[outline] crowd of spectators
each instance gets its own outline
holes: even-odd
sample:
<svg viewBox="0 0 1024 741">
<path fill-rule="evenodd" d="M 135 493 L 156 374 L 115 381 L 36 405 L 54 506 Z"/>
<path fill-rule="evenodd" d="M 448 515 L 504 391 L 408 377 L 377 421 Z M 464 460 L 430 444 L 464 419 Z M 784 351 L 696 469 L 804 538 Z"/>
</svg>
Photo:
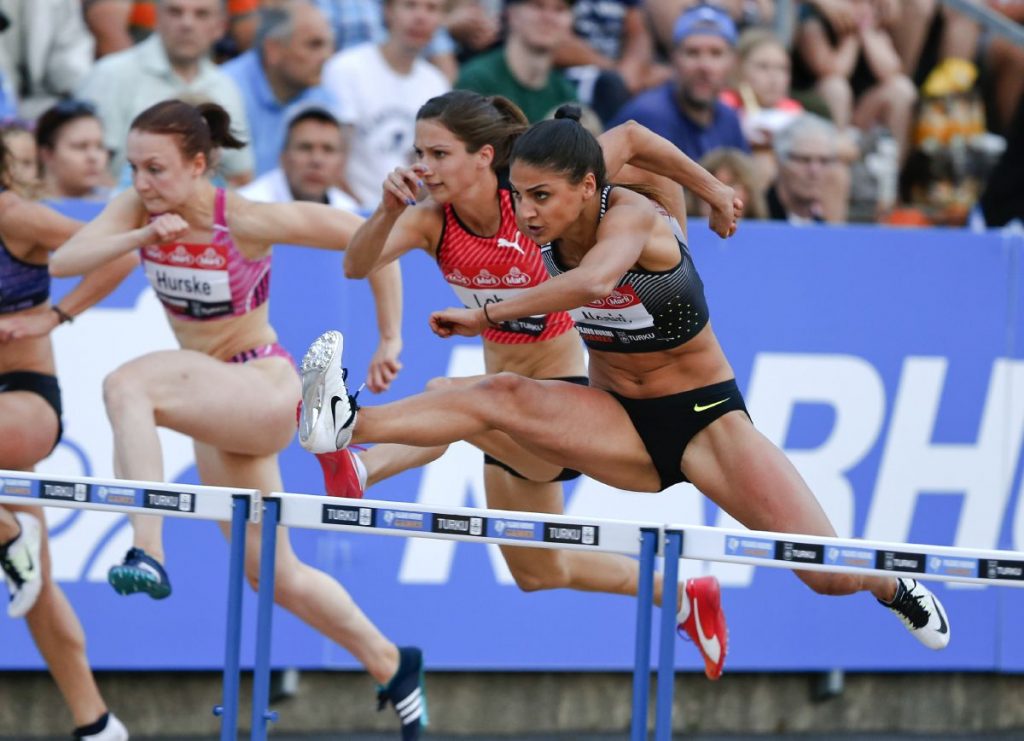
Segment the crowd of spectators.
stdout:
<svg viewBox="0 0 1024 741">
<path fill-rule="evenodd" d="M 250 146 L 220 155 L 216 177 L 261 199 L 310 198 L 365 212 L 375 207 L 385 174 L 412 157 L 415 112 L 426 100 L 455 86 L 509 97 L 535 122 L 549 116 L 562 102 L 580 102 L 597 129 L 632 119 L 649 127 L 738 189 L 748 206 L 745 216 L 801 223 L 1002 224 L 1024 216 L 1024 193 L 1019 185 L 1024 130 L 1024 48 L 937 0 L 397 0 L 0 0 L 0 134 L 13 187 L 34 197 L 102 199 L 131 182 L 123 145 L 133 116 L 165 97 L 218 102 L 230 112 L 237 134 Z M 970 0 L 1010 24 L 1024 23 L 1024 0 Z"/>
</svg>

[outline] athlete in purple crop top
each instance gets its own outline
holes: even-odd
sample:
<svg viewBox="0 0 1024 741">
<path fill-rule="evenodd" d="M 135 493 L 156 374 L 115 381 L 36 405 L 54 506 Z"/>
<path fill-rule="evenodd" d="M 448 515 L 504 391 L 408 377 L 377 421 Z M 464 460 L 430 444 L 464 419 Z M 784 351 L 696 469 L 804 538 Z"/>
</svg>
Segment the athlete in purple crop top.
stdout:
<svg viewBox="0 0 1024 741">
<path fill-rule="evenodd" d="M 139 250 L 148 276 L 182 349 L 151 353 L 124 364 L 105 379 L 104 398 L 114 435 L 115 473 L 122 478 L 157 481 L 164 477 L 157 427 L 167 427 L 194 438 L 198 473 L 203 484 L 250 487 L 269 492 L 283 489 L 277 456 L 293 437 L 301 381 L 269 322 L 267 295 L 272 243 L 298 244 L 333 250 L 343 249 L 362 220 L 347 212 L 312 202 L 258 203 L 216 189 L 205 176 L 212 149 L 244 146 L 230 134 L 230 117 L 219 105 L 164 101 L 142 112 L 132 123 L 126 148 L 135 186 L 113 199 L 100 215 L 59 250 L 50 267 L 55 275 L 77 274 L 126 253 Z M 406 677 L 419 677 L 418 651 L 399 650 L 360 612 L 338 581 L 298 560 L 284 531 L 278 541 L 277 599 L 282 605 L 358 657 L 381 685 L 407 686 Z M 144 592 L 157 599 L 170 595 L 159 517 L 133 516 L 134 544 L 122 564 L 111 569 L 109 579 L 119 593 Z M 397 266 L 377 273 L 372 281 L 384 334 L 400 335 L 400 280 Z M 246 572 L 254 584 L 259 574 L 259 531 L 252 527 L 247 535 Z M 375 362 L 395 365 L 398 350 Z"/>
<path fill-rule="evenodd" d="M 89 275 L 63 297 L 59 305 L 50 303 L 49 254 L 80 228 L 80 223 L 0 187 L 0 470 L 31 470 L 51 453 L 61 436 L 61 398 L 49 333 L 107 295 L 137 263 L 131 254 Z M 35 642 L 63 694 L 76 726 L 76 737 L 94 738 L 98 732 L 111 741 L 122 741 L 129 736 L 120 721 L 109 713 L 93 677 L 85 652 L 81 625 L 59 586 L 51 577 L 49 548 L 42 507 L 7 505 L 0 507 L 0 567 L 8 587 L 8 616 L 25 617 Z M 0 146 L 0 182 L 6 181 L 3 152 Z"/>
</svg>

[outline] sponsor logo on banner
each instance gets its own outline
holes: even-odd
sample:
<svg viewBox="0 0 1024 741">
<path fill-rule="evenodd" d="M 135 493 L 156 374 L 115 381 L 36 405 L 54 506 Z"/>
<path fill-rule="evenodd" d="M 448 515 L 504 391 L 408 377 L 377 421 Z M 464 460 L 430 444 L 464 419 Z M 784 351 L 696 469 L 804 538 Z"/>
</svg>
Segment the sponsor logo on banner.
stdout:
<svg viewBox="0 0 1024 741">
<path fill-rule="evenodd" d="M 775 559 L 776 541 L 735 536 L 726 537 L 726 554 L 752 558 Z"/>
<path fill-rule="evenodd" d="M 76 483 L 45 481 L 40 481 L 40 498 L 68 501 L 83 502 L 89 501 L 89 485 L 82 483 Z"/>
<path fill-rule="evenodd" d="M 1024 561 L 1015 561 L 996 559 L 990 559 L 985 562 L 985 572 L 984 576 L 991 579 L 1024 581 Z"/>
<path fill-rule="evenodd" d="M 322 507 L 322 513 L 321 522 L 327 524 L 339 524 L 366 527 L 374 527 L 374 510 L 369 508 L 325 503 Z"/>
<path fill-rule="evenodd" d="M 820 544 L 810 544 L 786 541 L 777 541 L 775 548 L 775 559 L 790 562 L 813 563 L 824 564 L 824 547 Z"/>
<path fill-rule="evenodd" d="M 33 488 L 34 481 L 29 479 L 9 478 L 0 479 L 0 493 L 11 496 L 34 497 Z"/>
<path fill-rule="evenodd" d="M 423 531 L 427 529 L 426 516 L 424 513 L 395 510 L 382 510 L 377 523 L 378 527 L 407 530 Z"/>
<path fill-rule="evenodd" d="M 435 513 L 432 518 L 432 531 L 438 533 L 448 533 L 475 536 L 483 536 L 485 529 L 485 518 L 475 516 L 453 515 L 444 515 Z"/>
<path fill-rule="evenodd" d="M 145 508 L 182 512 L 194 512 L 194 495 L 190 493 L 180 493 L 149 490 L 145 490 L 143 494 L 143 504 Z"/>
<path fill-rule="evenodd" d="M 559 523 L 544 523 L 543 540 L 549 542 L 586 545 L 595 546 L 599 544 L 599 526 L 593 526 Z"/>
<path fill-rule="evenodd" d="M 142 506 L 142 493 L 137 489 L 125 487 L 115 487 L 103 485 L 96 485 L 93 489 L 96 500 L 101 503 L 113 505 L 132 506 Z"/>
<path fill-rule="evenodd" d="M 916 553 L 888 551 L 878 551 L 876 557 L 876 569 L 901 572 L 909 572 L 924 573 L 926 568 L 926 559 L 924 554 Z"/>
<path fill-rule="evenodd" d="M 833 546 L 826 549 L 826 563 L 833 565 L 860 568 L 876 568 L 876 551 L 869 549 Z"/>
<path fill-rule="evenodd" d="M 520 540 L 541 540 L 539 532 L 540 523 L 499 518 L 492 518 L 487 521 L 489 537 Z"/>
<path fill-rule="evenodd" d="M 927 573 L 931 574 L 962 577 L 978 577 L 980 573 L 979 563 L 978 559 L 970 558 L 942 556 L 933 555 L 927 558 Z"/>
</svg>

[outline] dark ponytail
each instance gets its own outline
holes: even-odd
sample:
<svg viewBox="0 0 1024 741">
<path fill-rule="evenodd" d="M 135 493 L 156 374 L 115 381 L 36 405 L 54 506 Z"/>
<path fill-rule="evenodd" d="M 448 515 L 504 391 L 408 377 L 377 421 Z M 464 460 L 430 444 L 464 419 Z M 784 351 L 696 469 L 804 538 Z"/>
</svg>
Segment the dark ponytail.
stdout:
<svg viewBox="0 0 1024 741">
<path fill-rule="evenodd" d="M 233 135 L 231 131 L 231 120 L 230 115 L 225 108 L 215 103 L 203 103 L 194 107 L 206 122 L 210 132 L 212 146 L 216 148 L 243 149 L 247 144 Z"/>
<path fill-rule="evenodd" d="M 437 121 L 465 144 L 468 153 L 474 153 L 489 144 L 494 150 L 492 169 L 499 171 L 507 168 L 510 154 L 515 140 L 527 129 L 528 120 L 523 112 L 510 100 L 501 96 L 484 96 L 468 90 L 454 90 L 428 100 L 418 111 L 415 119 Z"/>
<path fill-rule="evenodd" d="M 143 111 L 133 120 L 130 129 L 150 133 L 177 136 L 180 150 L 184 158 L 191 159 L 202 152 L 209 164 L 213 148 L 241 149 L 246 144 L 231 134 L 231 117 L 223 107 L 215 103 L 204 103 L 194 106 L 181 100 L 173 99 L 158 103 Z"/>
<path fill-rule="evenodd" d="M 597 188 L 603 188 L 607 179 L 603 153 L 597 140 L 580 122 L 583 112 L 577 104 L 564 104 L 557 109 L 553 119 L 542 121 L 532 126 L 516 140 L 511 153 L 511 164 L 518 161 L 562 174 L 573 184 L 580 183 L 588 173 L 594 173 Z"/>
</svg>

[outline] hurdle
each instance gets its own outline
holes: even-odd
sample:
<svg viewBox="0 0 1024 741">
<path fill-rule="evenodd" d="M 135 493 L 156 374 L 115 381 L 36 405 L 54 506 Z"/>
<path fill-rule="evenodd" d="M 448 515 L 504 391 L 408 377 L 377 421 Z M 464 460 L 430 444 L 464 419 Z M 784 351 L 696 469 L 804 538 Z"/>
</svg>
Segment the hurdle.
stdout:
<svg viewBox="0 0 1024 741">
<path fill-rule="evenodd" d="M 238 725 L 241 631 L 245 530 L 247 522 L 259 522 L 261 494 L 257 490 L 73 476 L 56 475 L 0 470 L 0 504 L 51 506 L 128 514 L 144 514 L 192 519 L 231 522 L 231 537 L 222 703 L 212 709 L 221 719 L 221 741 L 236 741 Z"/>
<path fill-rule="evenodd" d="M 630 740 L 648 739 L 647 722 L 655 556 L 664 556 L 663 604 L 675 605 L 678 594 L 679 559 L 728 562 L 767 567 L 869 575 L 904 576 L 927 580 L 1024 587 L 1024 552 L 875 541 L 687 525 L 621 521 L 512 511 L 454 507 L 439 508 L 393 501 L 326 499 L 322 496 L 276 492 L 262 500 L 263 553 L 275 553 L 276 525 L 295 528 L 372 533 L 403 537 L 418 537 L 543 548 L 597 550 L 640 557 Z M 252 740 L 265 741 L 268 723 L 278 718 L 267 706 L 273 596 L 273 559 L 262 559 L 259 595 L 256 664 L 254 674 Z M 656 741 L 671 741 L 675 685 L 675 610 L 661 610 L 654 735 Z"/>
<path fill-rule="evenodd" d="M 266 741 L 268 724 L 277 720 L 277 714 L 268 707 L 274 583 L 274 554 L 276 550 L 276 525 L 294 528 L 369 533 L 405 537 L 418 537 L 554 549 L 572 549 L 615 553 L 640 557 L 640 588 L 637 601 L 636 658 L 633 679 L 633 709 L 631 738 L 636 741 L 646 738 L 650 660 L 653 581 L 656 555 L 661 547 L 661 526 L 656 524 L 515 511 L 454 507 L 432 507 L 393 501 L 337 499 L 314 495 L 275 492 L 262 498 L 262 553 L 273 557 L 261 559 L 258 600 L 257 642 L 254 675 L 251 738 L 255 741 Z M 667 604 L 676 604 L 677 584 L 665 584 L 663 598 Z M 665 610 L 672 618 L 675 610 Z"/>
</svg>

